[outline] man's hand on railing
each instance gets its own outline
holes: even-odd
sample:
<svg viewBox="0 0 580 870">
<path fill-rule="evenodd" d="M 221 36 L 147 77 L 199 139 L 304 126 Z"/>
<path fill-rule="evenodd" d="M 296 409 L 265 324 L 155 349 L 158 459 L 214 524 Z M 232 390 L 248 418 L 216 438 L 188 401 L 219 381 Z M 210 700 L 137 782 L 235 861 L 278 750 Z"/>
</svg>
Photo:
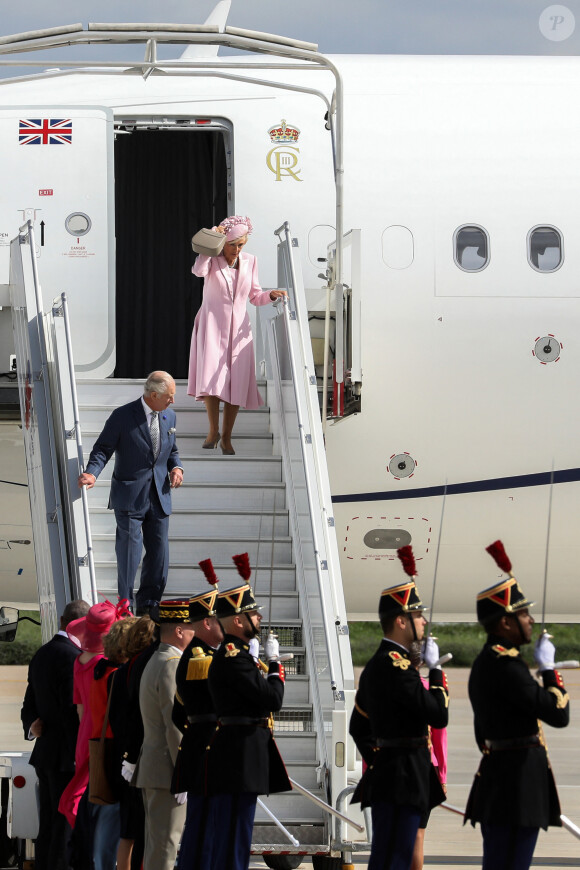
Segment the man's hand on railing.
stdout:
<svg viewBox="0 0 580 870">
<path fill-rule="evenodd" d="M 78 485 L 80 489 L 85 486 L 89 489 L 93 488 L 96 481 L 96 477 L 90 473 L 84 472 L 79 476 L 78 481 Z"/>
</svg>

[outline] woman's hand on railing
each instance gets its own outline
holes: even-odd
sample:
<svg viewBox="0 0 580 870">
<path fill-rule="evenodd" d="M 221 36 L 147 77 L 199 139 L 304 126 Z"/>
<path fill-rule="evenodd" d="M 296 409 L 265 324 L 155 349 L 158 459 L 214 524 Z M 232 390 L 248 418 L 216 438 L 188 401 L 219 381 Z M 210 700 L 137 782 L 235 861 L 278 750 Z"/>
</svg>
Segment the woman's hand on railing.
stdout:
<svg viewBox="0 0 580 870">
<path fill-rule="evenodd" d="M 273 302 L 277 299 L 283 297 L 287 297 L 288 295 L 287 290 L 275 289 L 270 291 L 270 298 Z"/>
<path fill-rule="evenodd" d="M 90 473 L 84 472 L 79 476 L 78 481 L 78 485 L 80 489 L 85 486 L 89 489 L 93 488 L 96 481 L 96 477 Z"/>
</svg>

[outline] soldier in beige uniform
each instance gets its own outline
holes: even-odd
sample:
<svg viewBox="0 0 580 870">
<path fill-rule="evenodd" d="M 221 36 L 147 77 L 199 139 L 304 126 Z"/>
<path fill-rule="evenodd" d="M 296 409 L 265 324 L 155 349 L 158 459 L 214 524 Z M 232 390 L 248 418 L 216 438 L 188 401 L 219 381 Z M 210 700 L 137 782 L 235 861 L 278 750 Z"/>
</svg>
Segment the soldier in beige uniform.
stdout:
<svg viewBox="0 0 580 870">
<path fill-rule="evenodd" d="M 144 730 L 144 740 L 132 783 L 142 789 L 146 818 L 143 870 L 173 870 L 186 813 L 185 795 L 173 795 L 170 790 L 173 772 L 182 735 L 171 719 L 176 688 L 176 671 L 183 651 L 195 635 L 190 620 L 187 600 L 161 601 L 151 612 L 151 616 L 160 627 L 160 645 L 145 668 L 141 681 L 139 698 Z"/>
</svg>

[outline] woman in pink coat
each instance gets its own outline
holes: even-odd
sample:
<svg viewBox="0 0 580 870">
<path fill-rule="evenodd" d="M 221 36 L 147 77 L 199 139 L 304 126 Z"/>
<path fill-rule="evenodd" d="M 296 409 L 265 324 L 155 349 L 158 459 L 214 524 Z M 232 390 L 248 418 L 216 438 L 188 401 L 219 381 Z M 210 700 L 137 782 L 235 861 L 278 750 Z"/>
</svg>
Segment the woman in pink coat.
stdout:
<svg viewBox="0 0 580 870">
<path fill-rule="evenodd" d="M 235 453 L 231 443 L 231 435 L 239 407 L 255 409 L 263 404 L 257 388 L 252 334 L 246 307 L 247 300 L 256 305 L 264 305 L 287 293 L 283 290 L 263 291 L 259 283 L 256 257 L 242 251 L 252 230 L 251 220 L 247 217 L 233 216 L 226 219 L 215 229 L 227 235 L 222 255 L 212 257 L 199 255 L 192 269 L 194 274 L 205 279 L 202 305 L 195 319 L 191 345 L 188 386 L 188 394 L 205 403 L 209 424 L 209 431 L 203 447 L 207 449 L 217 448 L 220 439 L 223 454 L 231 455 Z M 221 436 L 219 430 L 219 401 L 224 403 Z"/>
</svg>

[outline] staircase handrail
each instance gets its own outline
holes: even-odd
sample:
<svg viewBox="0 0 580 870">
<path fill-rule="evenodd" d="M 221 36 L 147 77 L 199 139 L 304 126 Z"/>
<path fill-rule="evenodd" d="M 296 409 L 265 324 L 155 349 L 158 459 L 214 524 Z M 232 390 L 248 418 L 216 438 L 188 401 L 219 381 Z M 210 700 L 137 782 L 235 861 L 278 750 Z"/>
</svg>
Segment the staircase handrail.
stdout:
<svg viewBox="0 0 580 870">
<path fill-rule="evenodd" d="M 79 475 L 84 472 L 84 458 L 82 440 L 82 433 L 76 385 L 68 303 L 66 293 L 62 292 L 60 299 L 60 308 L 62 312 L 64 326 L 67 361 L 67 370 L 70 387 L 70 394 L 73 410 L 73 432 L 77 448 Z M 96 603 L 98 599 L 94 558 L 87 491 L 86 486 L 82 486 L 80 490 L 87 552 L 86 557 L 91 589 L 92 603 Z M 53 315 L 55 310 L 59 306 L 53 306 Z"/>
<path fill-rule="evenodd" d="M 284 315 L 287 321 L 288 334 L 290 335 L 290 319 L 296 319 L 298 327 L 300 355 L 304 365 L 304 370 L 300 372 L 296 358 L 296 350 L 289 341 L 289 354 L 295 383 L 302 374 L 309 379 L 308 386 L 315 388 L 306 390 L 308 424 L 312 441 L 313 454 L 323 522 L 322 527 L 329 577 L 340 577 L 341 573 L 335 535 L 328 530 L 335 528 L 330 489 L 326 472 L 326 458 L 313 361 L 311 366 L 307 366 L 307 360 L 313 358 L 308 327 L 308 314 L 302 281 L 298 279 L 298 275 L 292 254 L 292 239 L 289 222 L 286 222 L 274 232 L 280 238 L 284 236 L 289 282 L 294 294 L 295 316 L 291 313 L 288 303 L 284 303 Z M 344 601 L 337 601 L 336 587 L 334 583 L 330 583 L 334 621 L 337 626 L 336 617 L 341 617 L 340 627 L 346 626 L 346 617 Z M 300 405 L 297 401 L 297 407 L 299 426 L 302 432 L 306 433 L 305 422 Z M 308 486 L 308 495 L 311 512 L 313 516 L 315 509 L 312 496 L 312 488 Z M 318 573 L 321 590 L 321 596 L 326 599 L 319 565 Z M 325 633 L 330 637 L 326 608 L 324 608 L 325 624 Z M 316 553 L 321 552 L 315 529 L 314 530 Z M 305 462 L 305 471 L 308 480 L 308 463 Z M 304 440 L 302 446 L 304 452 Z"/>
</svg>

